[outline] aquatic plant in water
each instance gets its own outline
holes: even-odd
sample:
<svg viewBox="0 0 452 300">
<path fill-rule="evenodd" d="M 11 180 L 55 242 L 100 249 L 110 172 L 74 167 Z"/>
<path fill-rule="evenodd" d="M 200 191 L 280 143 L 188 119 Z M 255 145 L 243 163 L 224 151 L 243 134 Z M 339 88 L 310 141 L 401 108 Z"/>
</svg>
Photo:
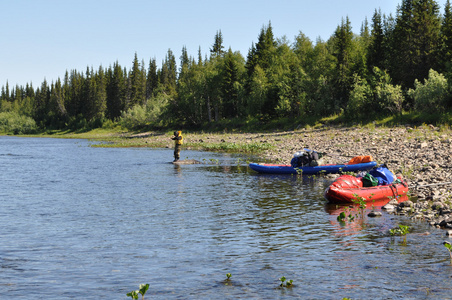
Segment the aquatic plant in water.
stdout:
<svg viewBox="0 0 452 300">
<path fill-rule="evenodd" d="M 361 197 L 356 194 L 354 194 L 355 198 L 351 200 L 354 202 L 352 203 L 358 204 L 359 208 L 359 212 L 361 215 L 361 217 L 364 217 L 364 211 L 366 207 L 366 201 L 364 197 Z"/>
<path fill-rule="evenodd" d="M 352 211 L 350 207 L 345 207 L 343 211 L 338 215 L 337 220 L 337 221 L 342 222 L 344 222 L 348 220 L 349 222 L 353 222 L 355 220 L 355 216 L 356 215 L 352 214 Z"/>
<path fill-rule="evenodd" d="M 451 261 L 451 265 L 452 263 L 452 244 L 450 242 L 446 241 L 444 241 L 443 244 L 449 252 L 450 257 Z"/>
<path fill-rule="evenodd" d="M 406 236 L 408 232 L 409 234 L 409 226 L 398 224 L 399 228 L 394 228 L 389 230 L 389 231 L 392 237 L 393 236 L 398 235 L 403 237 L 403 244 L 406 245 Z"/>
<path fill-rule="evenodd" d="M 340 222 L 345 222 L 346 218 L 346 215 L 344 211 L 342 212 L 338 215 L 337 220 Z"/>
<path fill-rule="evenodd" d="M 230 279 L 232 275 L 230 274 L 232 273 L 227 273 L 226 276 L 227 278 L 223 281 L 224 283 L 224 285 L 229 286 L 227 285 L 232 285 L 232 283 Z"/>
<path fill-rule="evenodd" d="M 144 296 L 149 288 L 149 284 L 140 284 L 139 289 L 139 290 L 132 291 L 126 294 L 126 296 L 128 296 L 132 298 L 133 299 L 138 299 L 139 296 L 137 295 L 141 294 L 142 295 L 142 299 L 144 299 Z"/>
<path fill-rule="evenodd" d="M 292 279 L 288 280 L 286 280 L 285 276 L 282 276 L 282 277 L 278 279 L 281 281 L 280 287 L 285 287 L 287 288 L 292 287 L 293 283 L 293 280 Z"/>
</svg>

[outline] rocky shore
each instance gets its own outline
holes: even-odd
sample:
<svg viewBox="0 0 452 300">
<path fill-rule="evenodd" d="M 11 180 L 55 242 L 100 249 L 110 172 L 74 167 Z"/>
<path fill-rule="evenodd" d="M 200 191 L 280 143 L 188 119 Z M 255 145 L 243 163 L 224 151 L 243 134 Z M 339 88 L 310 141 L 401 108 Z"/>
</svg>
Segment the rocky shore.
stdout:
<svg viewBox="0 0 452 300">
<path fill-rule="evenodd" d="M 452 130 L 447 127 L 437 127 L 430 125 L 425 125 L 418 127 L 403 126 L 393 127 L 378 127 L 373 125 L 342 128 L 323 127 L 302 129 L 291 131 L 267 133 L 224 133 L 220 134 L 198 133 L 185 133 L 185 147 L 191 148 L 202 148 L 203 143 L 215 144 L 228 143 L 238 144 L 263 143 L 271 145 L 270 149 L 266 150 L 260 155 L 263 160 L 279 163 L 289 163 L 294 153 L 304 147 L 328 154 L 325 157 L 327 163 L 343 163 L 358 155 L 370 155 L 379 163 L 384 163 L 398 176 L 402 176 L 409 184 L 411 197 L 414 201 L 407 201 L 393 208 L 395 213 L 408 215 L 414 219 L 427 221 L 433 226 L 452 229 Z M 147 143 L 167 143 L 168 148 L 173 146 L 167 136 L 143 135 L 143 140 Z"/>
</svg>

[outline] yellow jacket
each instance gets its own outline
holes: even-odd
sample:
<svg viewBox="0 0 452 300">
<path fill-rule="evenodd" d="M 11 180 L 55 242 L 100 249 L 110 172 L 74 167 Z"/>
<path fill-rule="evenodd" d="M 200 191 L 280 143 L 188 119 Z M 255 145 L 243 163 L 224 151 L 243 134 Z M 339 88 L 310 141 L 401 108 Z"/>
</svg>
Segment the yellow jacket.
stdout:
<svg viewBox="0 0 452 300">
<path fill-rule="evenodd" d="M 177 135 L 176 135 L 171 139 L 175 140 L 175 145 L 182 145 L 183 143 L 183 138 L 182 133 L 181 131 L 177 131 Z"/>
</svg>

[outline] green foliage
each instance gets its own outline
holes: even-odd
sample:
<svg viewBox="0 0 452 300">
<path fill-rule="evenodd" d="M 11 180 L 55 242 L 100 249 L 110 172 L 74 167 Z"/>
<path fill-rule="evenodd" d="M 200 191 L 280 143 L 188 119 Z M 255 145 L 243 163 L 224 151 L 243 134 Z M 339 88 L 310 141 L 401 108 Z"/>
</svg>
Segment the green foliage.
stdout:
<svg viewBox="0 0 452 300">
<path fill-rule="evenodd" d="M 423 84 L 418 80 L 416 79 L 414 84 L 415 88 L 408 91 L 409 96 L 414 99 L 415 107 L 420 111 L 435 112 L 439 112 L 444 109 L 448 105 L 448 101 L 450 97 L 450 93 L 448 87 L 447 79 L 441 74 L 440 74 L 432 69 L 429 71 L 429 75 L 428 79 L 425 79 Z"/>
<path fill-rule="evenodd" d="M 147 117 L 146 114 L 146 108 L 140 105 L 136 105 L 121 114 L 120 123 L 122 127 L 130 129 L 135 129 L 146 126 Z"/>
<path fill-rule="evenodd" d="M 288 280 L 283 276 L 282 277 L 278 279 L 281 281 L 280 286 L 280 287 L 284 287 L 289 288 L 293 286 L 293 281 L 292 279 Z"/>
<path fill-rule="evenodd" d="M 128 296 L 132 298 L 133 299 L 138 299 L 138 290 L 134 290 L 136 291 L 132 291 L 126 294 L 126 296 Z"/>
<path fill-rule="evenodd" d="M 225 143 L 217 144 L 203 144 L 202 146 L 205 150 L 212 151 L 236 152 L 253 153 L 258 153 L 272 148 L 273 146 L 271 144 L 265 143 L 247 143 L 241 144 L 231 143 L 223 142 Z"/>
<path fill-rule="evenodd" d="M 368 84 L 366 80 L 361 79 L 356 73 L 354 79 L 354 84 L 352 88 L 347 106 L 345 111 L 346 115 L 352 118 L 355 118 L 363 114 L 364 111 L 368 111 L 371 106 L 372 94 L 371 88 Z"/>
<path fill-rule="evenodd" d="M 159 124 L 160 118 L 164 113 L 169 100 L 167 96 L 163 94 L 159 94 L 157 97 L 149 99 L 145 105 L 136 105 L 125 112 L 122 113 L 121 117 L 119 122 L 122 127 L 129 129 L 134 129 L 143 128 L 150 124 Z"/>
<path fill-rule="evenodd" d="M 18 113 L 14 112 L 0 112 L 0 132 L 9 133 L 16 134 L 14 135 L 21 134 L 31 134 L 36 132 L 38 128 L 35 121 L 31 118 L 23 115 L 19 115 Z"/>
<path fill-rule="evenodd" d="M 344 211 L 342 212 L 338 215 L 337 220 L 340 222 L 345 222 L 346 218 L 346 214 Z"/>
<path fill-rule="evenodd" d="M 404 0 L 398 8 L 394 28 L 391 32 L 390 55 L 388 56 L 390 61 L 390 73 L 396 84 L 400 84 L 406 88 L 412 87 L 416 79 L 421 80 L 427 77 L 430 69 L 435 67 L 435 63 L 438 58 L 437 54 L 440 44 L 441 17 L 439 13 L 439 7 L 437 2 L 432 0 L 408 1 Z"/>
<path fill-rule="evenodd" d="M 252 120 L 255 127 L 261 130 L 277 128 L 281 125 L 288 129 L 333 119 L 335 123 L 368 121 L 392 115 L 392 121 L 402 123 L 411 120 L 406 110 L 425 123 L 425 112 L 442 122 L 450 122 L 451 116 L 444 112 L 450 111 L 452 94 L 448 87 L 448 78 L 452 78 L 452 38 L 452 10 L 450 4 L 446 4 L 444 18 L 440 17 L 438 4 L 434 0 L 404 1 L 398 6 L 396 17 L 382 15 L 377 9 L 373 15 L 370 33 L 366 21 L 358 35 L 354 33 L 348 17 L 343 18 L 331 37 L 326 42 L 319 39 L 314 43 L 301 32 L 291 44 L 285 37 L 275 38 L 271 22 L 260 30 L 256 44 L 252 44 L 246 58 L 230 48 L 225 52 L 221 30 L 216 33 L 209 57 L 204 58 L 199 48 L 197 60 L 190 56 L 184 45 L 178 69 L 174 53 L 169 49 L 159 69 L 155 59 L 150 59 L 148 69 L 135 53 L 129 70 L 116 63 L 106 69 L 89 67 L 83 72 L 72 70 L 50 84 L 45 81 L 36 89 L 30 86 L 3 87 L 0 96 L 0 112 L 13 112 L 33 119 L 41 129 L 69 128 L 77 130 L 103 126 L 112 127 L 115 122 L 128 129 L 142 129 L 150 126 L 167 127 L 175 125 L 196 128 L 220 128 L 226 124 L 241 128 Z"/>
<path fill-rule="evenodd" d="M 354 197 L 356 198 L 352 199 L 353 203 L 357 204 L 359 208 L 359 212 L 360 212 L 362 218 L 364 218 L 364 212 L 366 208 L 366 199 L 362 197 L 360 197 L 356 194 L 355 193 Z"/>
<path fill-rule="evenodd" d="M 140 284 L 139 289 L 140 290 L 135 290 L 130 292 L 125 295 L 134 299 L 139 299 L 139 294 L 143 295 L 142 296 L 142 299 L 144 299 L 144 295 L 145 295 L 149 288 L 149 284 Z"/>
<path fill-rule="evenodd" d="M 452 263 L 452 244 L 450 242 L 446 241 L 444 241 L 443 244 L 445 247 L 449 252 L 450 257 L 451 261 L 451 265 Z"/>
<path fill-rule="evenodd" d="M 394 115 L 401 115 L 402 113 L 404 98 L 402 89 L 400 85 L 395 86 L 388 83 L 384 83 L 376 87 L 375 95 L 378 103 L 384 107 L 381 108 L 386 109 Z"/>
<path fill-rule="evenodd" d="M 409 232 L 409 226 L 399 224 L 398 227 L 399 228 L 394 228 L 389 230 L 390 235 L 393 236 L 397 235 L 398 236 L 402 236 L 403 238 L 402 244 L 405 245 L 406 245 L 406 236 Z"/>
<path fill-rule="evenodd" d="M 408 232 L 409 234 L 409 226 L 399 224 L 398 226 L 399 226 L 398 228 L 394 228 L 389 230 L 390 234 L 394 236 L 395 235 L 397 235 L 402 236 L 407 234 Z"/>
<path fill-rule="evenodd" d="M 143 299 L 146 292 L 147 292 L 149 288 L 149 284 L 140 284 L 139 289 L 139 293 L 142 295 Z"/>
</svg>

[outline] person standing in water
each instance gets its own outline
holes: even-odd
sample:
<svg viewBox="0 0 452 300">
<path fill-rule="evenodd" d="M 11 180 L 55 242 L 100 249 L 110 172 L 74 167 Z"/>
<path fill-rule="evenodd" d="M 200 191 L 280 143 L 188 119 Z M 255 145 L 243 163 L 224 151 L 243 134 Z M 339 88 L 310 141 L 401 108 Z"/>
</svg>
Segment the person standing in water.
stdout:
<svg viewBox="0 0 452 300">
<path fill-rule="evenodd" d="M 174 158 L 174 162 L 177 162 L 180 158 L 181 145 L 183 144 L 183 139 L 182 132 L 180 131 L 176 131 L 175 130 L 173 138 L 171 139 L 175 141 Z"/>
</svg>

